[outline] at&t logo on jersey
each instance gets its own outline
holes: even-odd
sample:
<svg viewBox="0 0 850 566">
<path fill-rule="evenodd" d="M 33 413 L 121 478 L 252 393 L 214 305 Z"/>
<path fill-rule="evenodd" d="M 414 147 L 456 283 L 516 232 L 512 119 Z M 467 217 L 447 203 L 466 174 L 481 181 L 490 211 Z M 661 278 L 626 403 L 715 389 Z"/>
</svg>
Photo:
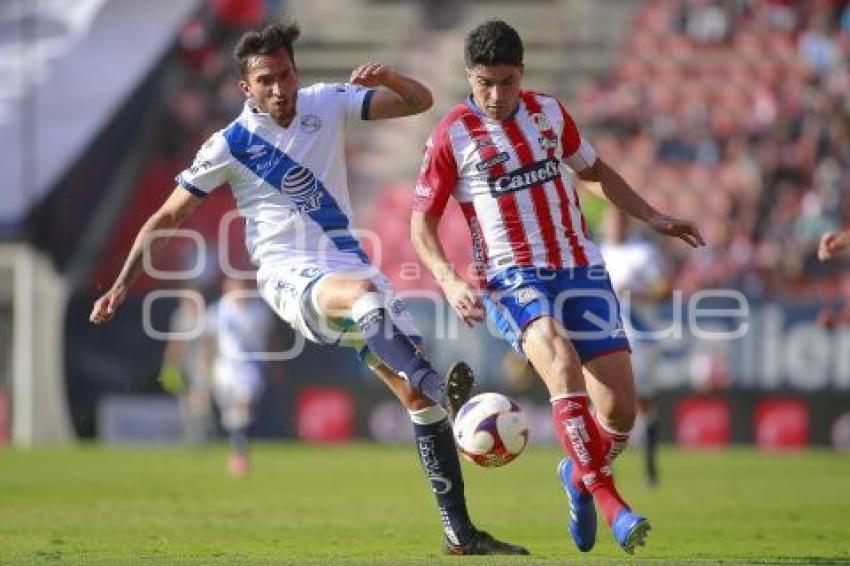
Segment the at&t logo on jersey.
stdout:
<svg viewBox="0 0 850 566">
<path fill-rule="evenodd" d="M 557 158 L 549 158 L 549 159 L 538 161 L 530 165 L 516 169 L 499 177 L 495 178 L 489 180 L 490 190 L 492 196 L 496 197 L 502 194 L 513 192 L 524 189 L 550 181 L 554 179 L 560 175 L 559 164 Z"/>
<path fill-rule="evenodd" d="M 283 177 L 281 185 L 282 191 L 290 197 L 300 213 L 309 212 L 318 209 L 321 205 L 321 193 L 317 187 L 317 182 L 315 176 L 308 168 L 297 165 L 287 171 Z"/>
</svg>

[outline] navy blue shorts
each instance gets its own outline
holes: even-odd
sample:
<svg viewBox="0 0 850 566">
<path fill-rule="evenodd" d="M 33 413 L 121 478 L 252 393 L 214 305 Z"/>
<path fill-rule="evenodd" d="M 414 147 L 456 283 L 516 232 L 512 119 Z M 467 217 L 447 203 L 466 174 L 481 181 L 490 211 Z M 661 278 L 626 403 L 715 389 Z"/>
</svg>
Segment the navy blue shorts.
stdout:
<svg viewBox="0 0 850 566">
<path fill-rule="evenodd" d="M 489 280 L 484 300 L 488 316 L 516 351 L 522 353 L 521 339 L 524 331 L 533 321 L 544 316 L 551 316 L 561 324 L 583 363 L 600 356 L 614 351 L 631 350 L 621 319 L 620 305 L 604 266 L 591 266 L 560 270 L 512 267 L 498 273 Z"/>
</svg>

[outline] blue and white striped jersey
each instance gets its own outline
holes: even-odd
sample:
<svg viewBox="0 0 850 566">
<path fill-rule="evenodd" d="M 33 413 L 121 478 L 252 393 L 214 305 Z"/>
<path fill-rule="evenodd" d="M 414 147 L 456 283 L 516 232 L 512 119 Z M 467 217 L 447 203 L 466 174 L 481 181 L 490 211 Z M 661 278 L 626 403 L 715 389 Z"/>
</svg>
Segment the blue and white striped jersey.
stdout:
<svg viewBox="0 0 850 566">
<path fill-rule="evenodd" d="M 230 185 L 240 213 L 246 220 L 246 245 L 256 265 L 297 265 L 323 267 L 358 266 L 369 261 L 351 230 L 352 215 L 347 182 L 347 171 L 344 153 L 344 130 L 349 119 L 365 119 L 372 91 L 350 84 L 317 84 L 298 91 L 295 117 L 288 128 L 281 127 L 268 114 L 259 112 L 249 100 L 239 117 L 222 130 L 213 134 L 200 149 L 192 165 L 177 176 L 178 184 L 196 196 L 202 197 L 225 183 Z"/>
</svg>

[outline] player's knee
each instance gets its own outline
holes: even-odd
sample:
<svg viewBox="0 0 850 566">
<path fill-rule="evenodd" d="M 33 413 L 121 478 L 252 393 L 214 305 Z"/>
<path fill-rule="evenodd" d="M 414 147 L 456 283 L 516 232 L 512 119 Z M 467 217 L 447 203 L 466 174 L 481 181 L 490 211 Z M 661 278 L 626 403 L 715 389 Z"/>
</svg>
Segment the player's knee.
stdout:
<svg viewBox="0 0 850 566">
<path fill-rule="evenodd" d="M 382 296 L 375 284 L 368 280 L 347 280 L 341 283 L 336 281 L 331 285 L 324 285 L 317 288 L 313 291 L 312 301 L 316 309 L 333 317 L 347 317 L 356 308 L 372 308 L 376 298 L 380 300 Z"/>
<path fill-rule="evenodd" d="M 354 282 L 351 284 L 349 293 L 353 300 L 356 300 L 370 293 L 378 293 L 379 291 L 376 285 L 372 281 L 364 279 Z"/>
</svg>

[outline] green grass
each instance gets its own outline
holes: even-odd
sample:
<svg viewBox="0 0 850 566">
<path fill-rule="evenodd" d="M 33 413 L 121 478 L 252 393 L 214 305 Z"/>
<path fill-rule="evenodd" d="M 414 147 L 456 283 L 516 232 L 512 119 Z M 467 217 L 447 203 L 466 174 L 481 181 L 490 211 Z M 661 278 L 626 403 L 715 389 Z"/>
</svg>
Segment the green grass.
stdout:
<svg viewBox="0 0 850 566">
<path fill-rule="evenodd" d="M 506 468 L 491 471 L 464 465 L 470 508 L 478 525 L 503 538 L 529 546 L 532 558 L 441 558 L 438 554 L 440 529 L 432 498 L 421 475 L 412 446 L 388 447 L 357 445 L 312 447 L 294 444 L 267 444 L 254 447 L 254 474 L 236 482 L 224 473 L 225 449 L 104 449 L 91 447 L 26 451 L 0 450 L 0 563 L 104 563 L 231 564 L 254 563 L 335 565 L 340 564 L 506 564 L 634 562 L 615 546 L 606 528 L 600 527 L 600 540 L 591 555 L 578 555 L 565 532 L 566 501 L 555 478 L 556 451 L 538 446 Z M 659 562 L 688 563 L 747 562 L 850 563 L 850 457 L 818 451 L 787 455 L 740 451 L 697 453 L 667 450 L 661 454 L 662 484 L 656 491 L 643 487 L 637 453 L 627 453 L 617 467 L 618 481 L 629 502 L 652 519 L 654 530 L 638 558 Z"/>
</svg>

